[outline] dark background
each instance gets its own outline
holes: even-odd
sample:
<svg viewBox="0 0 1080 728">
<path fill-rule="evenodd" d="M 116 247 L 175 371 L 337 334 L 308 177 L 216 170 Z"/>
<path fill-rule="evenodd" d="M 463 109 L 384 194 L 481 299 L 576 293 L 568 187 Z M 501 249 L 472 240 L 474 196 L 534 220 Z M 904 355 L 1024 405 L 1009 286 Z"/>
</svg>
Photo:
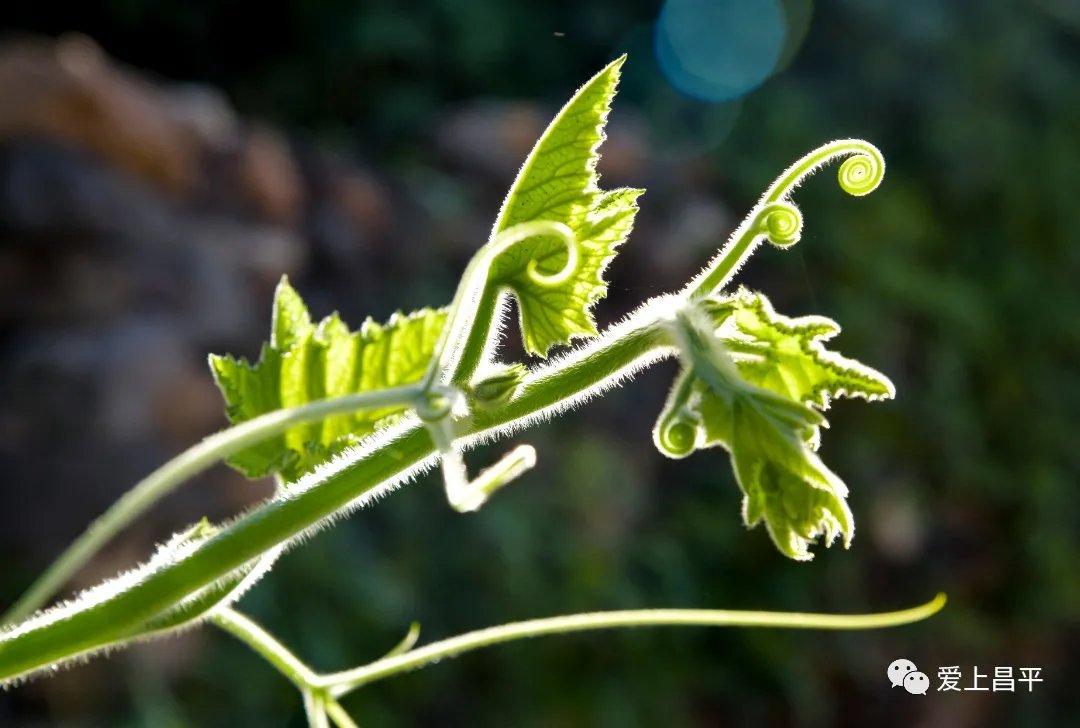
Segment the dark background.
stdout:
<svg viewBox="0 0 1080 728">
<path fill-rule="evenodd" d="M 382 655 L 416 619 L 426 641 L 505 621 L 584 610 L 661 606 L 853 612 L 902 608 L 946 590 L 950 605 L 929 623 L 857 634 L 695 629 L 640 631 L 539 640 L 491 649 L 367 688 L 345 702 L 362 726 L 1063 725 L 1080 712 L 1077 410 L 1080 406 L 1080 249 L 1075 198 L 1080 164 L 1080 13 L 1067 2 L 788 2 L 786 43 L 775 75 L 737 102 L 711 103 L 682 97 L 658 71 L 651 43 L 657 3 L 600 0 L 515 4 L 495 0 L 253 3 L 109 0 L 101 3 L 22 2 L 4 9 L 0 77 L 0 438 L 4 506 L 0 511 L 0 602 L 9 603 L 87 523 L 140 477 L 224 422 L 204 359 L 211 350 L 253 355 L 268 329 L 271 288 L 287 272 L 318 316 L 338 308 L 349 322 L 449 300 L 458 274 L 486 233 L 518 165 L 558 105 L 617 53 L 631 52 L 602 164 L 604 184 L 648 187 L 636 232 L 610 270 L 611 291 L 597 315 L 609 323 L 651 294 L 674 289 L 700 268 L 773 177 L 798 156 L 827 140 L 857 135 L 878 144 L 890 164 L 883 187 L 865 200 L 846 197 L 826 171 L 797 192 L 807 229 L 793 252 L 760 251 L 742 277 L 788 314 L 824 313 L 845 327 L 836 347 L 892 376 L 899 396 L 888 404 L 837 403 L 821 454 L 849 485 L 858 531 L 851 551 L 819 549 L 812 564 L 784 560 L 761 529 L 745 533 L 727 456 L 718 450 L 668 462 L 650 446 L 649 432 L 675 368 L 660 365 L 623 389 L 519 438 L 538 446 L 540 466 L 472 517 L 457 516 L 443 502 L 437 477 L 427 477 L 292 551 L 241 605 L 319 669 L 344 668 Z M 124 652 L 0 694 L 2 726 L 300 726 L 299 697 L 279 675 L 226 635 L 206 629 Z M 170 499 L 108 549 L 74 586 L 87 586 L 145 557 L 154 542 L 204 514 L 223 518 L 270 492 L 222 468 Z M 961 665 L 967 687 L 974 667 L 1042 667 L 1035 691 L 908 694 L 889 687 L 884 670 L 897 657 L 912 659 L 934 682 L 938 666 Z"/>
</svg>

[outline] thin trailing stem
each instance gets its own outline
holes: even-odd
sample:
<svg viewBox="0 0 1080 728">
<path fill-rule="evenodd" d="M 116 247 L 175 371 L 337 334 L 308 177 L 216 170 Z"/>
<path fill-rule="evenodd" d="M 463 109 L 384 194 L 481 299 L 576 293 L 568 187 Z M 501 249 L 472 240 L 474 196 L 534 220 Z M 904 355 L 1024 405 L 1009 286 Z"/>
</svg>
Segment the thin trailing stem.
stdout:
<svg viewBox="0 0 1080 728">
<path fill-rule="evenodd" d="M 335 673 L 317 674 L 256 622 L 230 608 L 218 609 L 211 618 L 213 622 L 252 648 L 292 682 L 301 691 L 310 726 L 324 725 L 327 717 L 341 728 L 353 728 L 356 724 L 336 700 L 359 688 L 398 674 L 418 669 L 482 648 L 535 637 L 612 629 L 675 626 L 747 627 L 791 629 L 858 630 L 901 626 L 926 619 L 942 609 L 946 601 L 945 594 L 940 594 L 925 604 L 898 611 L 855 615 L 734 610 L 679 609 L 653 609 L 584 613 L 511 623 L 470 632 L 414 649 L 409 649 L 418 634 L 418 627 L 414 624 L 403 642 L 384 657 L 361 667 Z"/>
<path fill-rule="evenodd" d="M 220 461 L 264 440 L 286 431 L 297 424 L 321 420 L 335 414 L 412 403 L 420 391 L 417 386 L 412 385 L 315 401 L 301 406 L 271 412 L 212 435 L 160 467 L 137 484 L 87 528 L 32 585 L 16 603 L 0 619 L 0 624 L 17 622 L 41 607 L 117 533 L 175 488 Z"/>
<path fill-rule="evenodd" d="M 670 609 L 632 610 L 577 614 L 518 622 L 475 631 L 427 645 L 402 654 L 383 658 L 368 665 L 347 671 L 319 676 L 315 684 L 328 690 L 333 697 L 340 697 L 360 687 L 397 674 L 427 666 L 470 651 L 502 643 L 546 635 L 621 628 L 673 626 L 756 627 L 795 629 L 857 630 L 899 626 L 926 619 L 939 611 L 946 603 L 945 595 L 939 593 L 933 600 L 912 608 L 884 613 L 849 615 L 728 610 Z"/>
</svg>

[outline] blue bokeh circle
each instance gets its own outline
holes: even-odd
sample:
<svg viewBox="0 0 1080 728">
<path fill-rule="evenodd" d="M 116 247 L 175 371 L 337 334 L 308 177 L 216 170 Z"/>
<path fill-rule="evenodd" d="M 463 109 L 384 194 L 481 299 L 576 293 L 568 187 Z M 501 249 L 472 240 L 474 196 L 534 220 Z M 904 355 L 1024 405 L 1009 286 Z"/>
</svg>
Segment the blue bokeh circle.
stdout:
<svg viewBox="0 0 1080 728">
<path fill-rule="evenodd" d="M 776 0 L 667 0 L 660 13 L 655 29 L 654 46 L 658 64 L 669 82 L 682 93 L 700 99 L 717 102 L 741 97 L 765 81 L 775 69 L 784 45 L 786 26 L 785 13 Z"/>
</svg>

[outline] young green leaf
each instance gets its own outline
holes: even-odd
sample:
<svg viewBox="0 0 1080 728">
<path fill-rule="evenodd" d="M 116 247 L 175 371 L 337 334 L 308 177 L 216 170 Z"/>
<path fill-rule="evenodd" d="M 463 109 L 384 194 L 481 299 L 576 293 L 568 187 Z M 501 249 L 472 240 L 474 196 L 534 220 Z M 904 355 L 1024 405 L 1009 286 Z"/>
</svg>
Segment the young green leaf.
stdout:
<svg viewBox="0 0 1080 728">
<path fill-rule="evenodd" d="M 777 391 L 749 380 L 715 333 L 711 319 L 696 310 L 681 318 L 679 339 L 687 362 L 670 395 L 654 430 L 654 440 L 661 452 L 673 457 L 685 457 L 695 450 L 719 445 L 731 452 L 736 479 L 744 495 L 742 512 L 747 528 L 764 521 L 771 538 L 783 554 L 800 561 L 812 558 L 809 547 L 822 534 L 828 546 L 841 533 L 847 546 L 854 534 L 854 522 L 845 500 L 848 488 L 815 454 L 816 435 L 825 418 L 789 390 Z M 701 307 L 714 315 L 725 308 L 737 316 L 740 304 L 725 301 Z M 783 375 L 768 376 L 765 381 L 783 381 Z M 767 351 L 777 344 L 772 340 L 761 347 Z"/>
<path fill-rule="evenodd" d="M 572 338 L 597 334 L 590 308 L 607 293 L 603 272 L 631 230 L 641 190 L 624 188 L 606 192 L 599 190 L 596 169 L 599 146 L 605 137 L 604 128 L 625 56 L 610 64 L 580 89 L 553 120 L 531 152 L 504 201 L 490 238 L 520 223 L 541 220 L 564 223 L 576 237 L 577 263 L 567 270 L 570 261 L 564 242 L 550 236 L 533 237 L 499 256 L 491 271 L 492 284 L 511 289 L 517 298 L 525 350 L 544 357 L 553 345 L 568 343 Z"/>
<path fill-rule="evenodd" d="M 822 345 L 840 332 L 840 327 L 832 320 L 821 316 L 787 317 L 777 313 L 765 295 L 742 289 L 732 298 L 722 300 L 717 308 L 731 323 L 731 337 L 726 340 L 729 346 L 740 345 L 734 355 L 740 373 L 747 381 L 821 410 L 827 408 L 831 397 L 860 397 L 871 400 L 894 397 L 894 386 L 885 375 L 856 361 L 825 349 Z"/>
<path fill-rule="evenodd" d="M 661 451 L 671 455 L 666 444 L 674 433 L 692 433 L 692 450 L 721 445 L 731 453 L 736 479 L 744 495 L 742 511 L 746 527 L 752 527 L 764 520 L 770 536 L 782 553 L 798 561 L 813 558 L 808 547 L 822 534 L 829 546 L 836 535 L 843 534 L 846 546 L 855 532 L 852 518 L 845 501 L 847 490 L 842 481 L 825 466 L 807 442 L 807 433 L 822 422 L 817 412 L 754 385 L 722 378 L 718 387 L 713 377 L 700 377 L 698 369 L 686 369 L 672 394 L 682 391 L 684 395 L 670 398 L 654 433 Z"/>
<path fill-rule="evenodd" d="M 284 277 L 275 294 L 271 341 L 263 347 L 259 361 L 254 364 L 228 356 L 211 355 L 210 364 L 215 379 L 225 398 L 229 419 L 234 425 L 280 408 L 293 407 L 324 398 L 367 392 L 414 383 L 421 379 L 429 363 L 445 319 L 444 311 L 425 309 L 406 315 L 394 314 L 384 326 L 367 319 L 358 331 L 352 333 L 336 313 L 314 325 L 302 300 Z M 280 436 L 266 440 L 231 457 L 228 463 L 253 478 L 277 473 L 290 482 L 376 429 L 383 420 L 404 410 L 403 405 L 332 416 L 319 422 L 297 425 Z"/>
<path fill-rule="evenodd" d="M 800 411 L 759 388 L 733 388 L 719 392 L 710 387 L 702 387 L 699 407 L 704 427 L 703 446 L 722 445 L 731 452 L 737 481 L 744 493 L 743 518 L 748 528 L 764 520 L 773 541 L 785 555 L 798 560 L 810 560 L 809 546 L 822 533 L 828 546 L 840 532 L 847 546 L 854 532 L 853 519 L 845 501 L 848 488 L 822 462 L 806 441 L 806 432 L 820 423 L 820 417 L 807 407 Z"/>
</svg>

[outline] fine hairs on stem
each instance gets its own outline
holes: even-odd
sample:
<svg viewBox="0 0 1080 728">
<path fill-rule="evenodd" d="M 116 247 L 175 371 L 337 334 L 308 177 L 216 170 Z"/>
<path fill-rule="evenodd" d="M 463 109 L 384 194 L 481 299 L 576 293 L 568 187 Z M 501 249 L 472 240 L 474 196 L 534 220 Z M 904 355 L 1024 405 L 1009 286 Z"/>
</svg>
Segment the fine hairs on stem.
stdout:
<svg viewBox="0 0 1080 728">
<path fill-rule="evenodd" d="M 210 361 L 233 427 L 209 437 L 147 476 L 91 526 L 6 612 L 0 631 L 0 684 L 5 687 L 126 645 L 208 623 L 241 640 L 296 687 L 310 726 L 356 726 L 338 699 L 365 685 L 483 647 L 536 636 L 619 628 L 667 626 L 758 627 L 843 630 L 893 627 L 928 618 L 945 606 L 944 594 L 920 606 L 893 612 L 842 615 L 703 609 L 653 609 L 564 615 L 490 627 L 418 647 L 418 624 L 388 654 L 364 665 L 334 672 L 317 672 L 235 605 L 290 547 L 437 465 L 442 471 L 447 501 L 456 512 L 473 512 L 536 464 L 535 448 L 522 443 L 471 479 L 462 453 L 558 416 L 625 383 L 637 372 L 664 358 L 678 358 L 681 368 L 652 434 L 659 453 L 678 459 L 715 446 L 729 451 L 747 528 L 762 523 L 781 555 L 805 562 L 840 534 L 846 548 L 855 531 L 845 483 L 822 462 L 816 451 L 830 401 L 844 396 L 875 400 L 894 396 L 886 376 L 824 347 L 840 327 L 822 316 L 790 318 L 776 312 L 763 293 L 730 289 L 732 278 L 763 240 L 781 249 L 798 243 L 805 222 L 791 195 L 807 175 L 839 159 L 838 184 L 849 194 L 862 197 L 880 185 L 885 167 L 878 149 L 858 139 L 830 142 L 794 162 L 770 187 L 708 265 L 679 292 L 652 297 L 622 322 L 598 332 L 591 308 L 606 294 L 605 270 L 631 231 L 641 189 L 601 190 L 595 166 L 624 57 L 617 59 L 581 87 L 543 133 L 509 190 L 489 240 L 471 260 L 447 309 L 425 309 L 352 331 L 335 314 L 314 324 L 299 294 L 283 278 L 275 297 L 270 339 L 257 363 L 217 356 Z M 38 611 L 116 534 L 169 492 L 221 460 L 251 477 L 274 476 L 279 484 L 272 498 L 226 523 L 201 522 L 167 540 L 147 562 L 72 599 Z M 524 349 L 545 363 L 499 362 L 501 319 L 510 298 L 516 301 Z"/>
</svg>

